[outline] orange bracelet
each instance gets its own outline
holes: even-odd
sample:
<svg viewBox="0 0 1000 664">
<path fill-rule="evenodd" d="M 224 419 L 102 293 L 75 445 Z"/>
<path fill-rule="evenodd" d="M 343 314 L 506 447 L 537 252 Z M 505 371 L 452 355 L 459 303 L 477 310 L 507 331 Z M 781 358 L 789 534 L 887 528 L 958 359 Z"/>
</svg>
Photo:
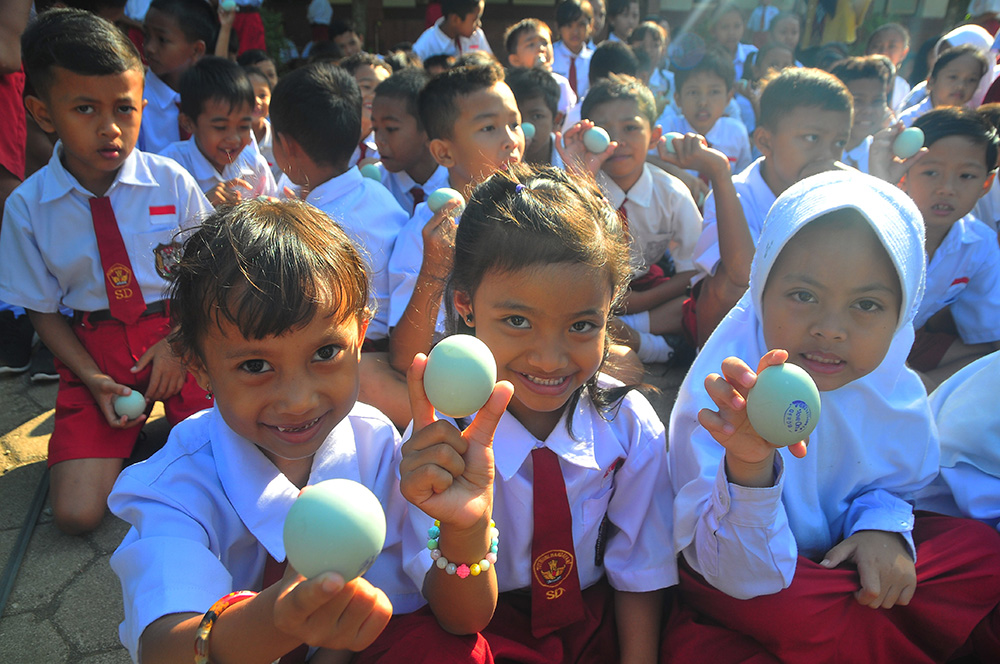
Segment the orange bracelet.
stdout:
<svg viewBox="0 0 1000 664">
<path fill-rule="evenodd" d="M 194 647 L 195 651 L 194 664 L 209 664 L 209 636 L 216 620 L 225 610 L 234 605 L 257 595 L 254 591 L 236 591 L 226 595 L 213 604 L 203 617 L 197 629 Z"/>
</svg>

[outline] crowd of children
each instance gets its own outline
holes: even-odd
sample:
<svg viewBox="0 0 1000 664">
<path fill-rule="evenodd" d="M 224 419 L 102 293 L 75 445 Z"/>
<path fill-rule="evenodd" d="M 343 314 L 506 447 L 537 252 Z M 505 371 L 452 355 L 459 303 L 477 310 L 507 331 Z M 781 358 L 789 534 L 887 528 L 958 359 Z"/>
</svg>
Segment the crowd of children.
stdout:
<svg viewBox="0 0 1000 664">
<path fill-rule="evenodd" d="M 110 562 L 121 581 L 125 609 L 119 635 L 134 661 L 254 662 L 927 662 L 1000 660 L 999 418 L 983 403 L 997 382 L 1000 321 L 999 105 L 988 103 L 999 68 L 991 34 L 978 25 L 963 25 L 930 42 L 926 76 L 911 87 L 901 75 L 911 35 L 897 22 L 874 28 L 852 58 L 800 49 L 803 19 L 764 0 L 750 15 L 725 2 L 679 35 L 633 0 L 559 0 L 554 28 L 531 17 L 508 25 L 497 57 L 482 30 L 484 0 L 444 0 L 415 41 L 378 56 L 321 1 L 309 5 L 312 40 L 299 67 L 282 68 L 264 52 L 258 5 L 154 0 L 127 12 L 144 27 L 138 36 L 84 9 L 50 9 L 30 21 L 21 38 L 26 111 L 47 142 L 48 161 L 5 198 L 0 243 L 1 372 L 27 371 L 27 354 L 8 359 L 9 336 L 35 333 L 55 357 L 58 392 L 49 456 L 55 524 L 71 535 L 94 530 L 109 510 L 131 527 Z M 373 567 L 355 580 L 330 572 L 308 579 L 287 565 L 281 524 L 300 491 L 332 477 L 352 479 L 374 491 L 386 514 L 387 537 Z M 438 341 L 458 333 L 483 340 L 497 361 L 497 384 L 479 413 L 458 419 L 437 414 L 423 387 L 427 356 Z M 770 444 L 749 423 L 746 403 L 760 371 L 788 362 L 806 370 L 820 391 L 819 426 L 789 447 Z M 642 365 L 659 361 L 688 370 L 667 424 L 641 393 Z M 122 470 L 157 400 L 174 428 L 162 450 Z M 911 125 L 925 137 L 918 153 L 901 158 L 893 143 Z M 116 399 L 141 391 L 147 407 L 137 418 L 117 413 Z M 463 197 L 431 208 L 430 195 L 446 186 Z M 607 133 L 608 146 L 593 150 L 593 129 Z"/>
</svg>

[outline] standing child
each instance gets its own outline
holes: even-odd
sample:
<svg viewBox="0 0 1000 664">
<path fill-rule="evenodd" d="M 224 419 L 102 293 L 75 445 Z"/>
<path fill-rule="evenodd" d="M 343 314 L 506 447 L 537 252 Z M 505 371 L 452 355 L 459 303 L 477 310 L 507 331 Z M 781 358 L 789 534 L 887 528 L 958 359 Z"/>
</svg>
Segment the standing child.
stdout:
<svg viewBox="0 0 1000 664">
<path fill-rule="evenodd" d="M 39 337 L 56 356 L 60 381 L 56 399 L 55 424 L 49 443 L 52 503 L 56 524 L 67 533 L 82 533 L 96 528 L 105 514 L 108 493 L 135 443 L 146 414 L 131 420 L 114 412 L 114 399 L 140 389 L 149 404 L 160 399 L 172 424 L 211 404 L 210 396 L 197 387 L 164 340 L 170 328 L 163 291 L 177 258 L 176 234 L 212 210 L 194 180 L 172 160 L 135 150 L 142 114 L 143 66 L 134 46 L 115 26 L 82 10 L 55 10 L 41 15 L 22 36 L 22 60 L 34 93 L 24 101 L 39 127 L 59 138 L 49 164 L 27 179 L 6 201 L 0 241 L 0 300 L 26 308 Z M 60 313 L 61 306 L 74 310 L 72 325 Z"/>
<path fill-rule="evenodd" d="M 430 27 L 425 30 L 413 45 L 413 51 L 422 61 L 436 55 L 454 55 L 456 58 L 469 52 L 482 51 L 493 53 L 481 27 L 481 21 L 484 8 L 484 0 L 443 0 L 441 4 L 442 16 Z"/>
<path fill-rule="evenodd" d="M 269 111 L 272 87 L 267 73 L 253 65 L 244 68 L 254 90 L 255 103 L 252 114 L 252 122 L 251 126 L 254 138 L 261 154 L 267 163 L 275 180 L 281 178 L 281 171 L 274 162 L 273 151 L 273 137 L 269 117 Z"/>
<path fill-rule="evenodd" d="M 508 54 L 508 65 L 513 68 L 536 68 L 545 72 L 555 80 L 559 87 L 558 112 L 564 116 L 577 102 L 577 95 L 567 77 L 552 71 L 553 51 L 550 28 L 543 22 L 533 18 L 527 18 L 507 28 L 504 35 L 505 48 Z"/>
<path fill-rule="evenodd" d="M 194 177 L 212 205 L 232 204 L 246 197 L 276 196 L 277 188 L 272 172 L 261 152 L 250 147 L 255 99 L 254 90 L 249 78 L 239 65 L 223 58 L 208 55 L 186 71 L 180 82 L 181 101 L 180 122 L 192 138 L 172 144 L 162 151 L 163 156 L 174 159 Z"/>
<path fill-rule="evenodd" d="M 556 22 L 560 40 L 553 45 L 552 71 L 559 74 L 568 80 L 573 92 L 580 100 L 585 96 L 589 85 L 588 75 L 590 58 L 593 52 L 587 43 L 590 36 L 591 25 L 593 20 L 593 11 L 590 3 L 586 0 L 563 0 L 556 6 Z"/>
<path fill-rule="evenodd" d="M 361 52 L 343 59 L 338 65 L 354 76 L 362 96 L 361 139 L 349 162 L 349 166 L 353 166 L 362 162 L 371 163 L 379 161 L 379 155 L 373 133 L 372 118 L 372 105 L 376 89 L 380 83 L 390 77 L 393 69 L 381 58 L 369 53 Z"/>
<path fill-rule="evenodd" d="M 776 43 L 781 45 L 788 49 L 792 52 L 793 58 L 797 52 L 801 35 L 801 27 L 802 21 L 799 15 L 791 12 L 781 12 L 775 16 L 770 25 L 768 43 Z M 801 63 L 795 61 L 794 64 L 801 67 Z"/>
<path fill-rule="evenodd" d="M 679 661 L 696 660 L 707 636 L 717 648 L 722 638 L 710 625 L 732 630 L 739 641 L 748 636 L 781 662 L 928 662 L 949 660 L 968 641 L 984 660 L 994 661 L 1000 648 L 995 629 L 1000 591 L 1000 539 L 993 529 L 975 522 L 913 512 L 912 499 L 938 471 L 938 445 L 922 383 L 904 364 L 913 338 L 912 324 L 924 289 L 923 225 L 917 208 L 893 186 L 854 171 L 817 174 L 791 187 L 778 198 L 767 217 L 753 263 L 749 289 L 709 339 L 685 379 L 671 417 L 669 455 L 675 490 L 675 544 L 682 555 L 680 601 L 693 614 L 668 626 L 668 652 Z M 807 442 L 780 449 L 761 438 L 747 419 L 746 399 L 761 370 L 788 361 L 807 371 L 821 393 L 821 412 L 802 414 L 819 422 Z"/>
<path fill-rule="evenodd" d="M 964 106 L 972 99 L 981 79 L 991 68 L 985 55 L 973 45 L 964 45 L 954 48 L 950 48 L 941 53 L 935 62 L 927 81 L 927 97 L 919 104 L 900 113 L 898 119 L 907 127 L 911 126 L 917 118 L 935 108 L 947 106 Z"/>
</svg>

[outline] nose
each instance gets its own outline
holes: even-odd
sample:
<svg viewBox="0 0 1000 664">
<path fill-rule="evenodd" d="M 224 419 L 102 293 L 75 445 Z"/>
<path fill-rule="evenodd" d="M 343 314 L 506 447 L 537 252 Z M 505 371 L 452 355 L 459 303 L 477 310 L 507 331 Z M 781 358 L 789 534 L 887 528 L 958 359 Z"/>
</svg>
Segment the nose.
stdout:
<svg viewBox="0 0 1000 664">
<path fill-rule="evenodd" d="M 563 340 L 557 335 L 538 335 L 537 340 L 528 355 L 528 361 L 531 367 L 540 373 L 549 374 L 555 373 L 567 366 L 568 362 L 568 356 Z"/>
<path fill-rule="evenodd" d="M 113 113 L 107 113 L 103 119 L 99 130 L 101 136 L 116 138 L 122 134 L 122 132 Z"/>
<path fill-rule="evenodd" d="M 296 372 L 284 374 L 274 394 L 278 395 L 277 410 L 282 415 L 289 416 L 306 415 L 312 412 L 317 404 L 317 397 L 319 393 L 310 376 Z"/>
<path fill-rule="evenodd" d="M 847 338 L 846 329 L 843 318 L 838 312 L 828 311 L 823 311 L 813 320 L 810 326 L 810 332 L 814 337 L 828 341 L 842 341 Z"/>
</svg>

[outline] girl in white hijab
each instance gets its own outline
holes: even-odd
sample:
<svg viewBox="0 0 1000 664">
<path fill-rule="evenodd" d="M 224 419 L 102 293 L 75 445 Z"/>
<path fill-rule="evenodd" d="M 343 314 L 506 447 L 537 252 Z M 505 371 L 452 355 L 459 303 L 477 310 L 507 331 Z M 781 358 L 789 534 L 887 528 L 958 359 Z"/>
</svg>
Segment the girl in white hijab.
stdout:
<svg viewBox="0 0 1000 664">
<path fill-rule="evenodd" d="M 837 171 L 805 179 L 781 194 L 766 218 L 752 267 L 749 289 L 708 340 L 682 384 L 669 426 L 669 457 L 675 493 L 675 546 L 682 555 L 680 601 L 694 618 L 672 622 L 667 640 L 682 650 L 698 643 L 702 625 L 713 624 L 749 636 L 782 662 L 855 661 L 916 662 L 943 660 L 964 644 L 970 633 L 1000 602 L 1000 536 L 975 522 L 934 516 L 915 521 L 912 496 L 933 479 L 940 462 L 937 441 L 924 387 L 904 362 L 913 340 L 912 320 L 924 291 L 924 231 L 920 212 L 901 190 L 867 175 Z M 821 415 L 808 443 L 780 449 L 763 440 L 746 420 L 745 397 L 759 370 L 787 360 L 807 370 L 821 391 Z"/>
</svg>

